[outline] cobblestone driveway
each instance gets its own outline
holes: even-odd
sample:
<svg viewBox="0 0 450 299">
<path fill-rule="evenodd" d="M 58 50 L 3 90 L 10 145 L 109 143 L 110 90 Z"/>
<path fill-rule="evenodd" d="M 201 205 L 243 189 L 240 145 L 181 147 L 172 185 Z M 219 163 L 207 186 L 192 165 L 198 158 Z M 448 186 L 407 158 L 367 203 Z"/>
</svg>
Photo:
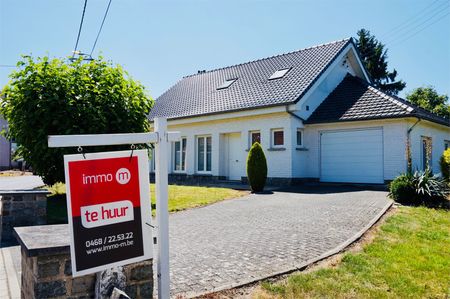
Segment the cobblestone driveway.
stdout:
<svg viewBox="0 0 450 299">
<path fill-rule="evenodd" d="M 171 266 L 172 294 L 188 296 L 232 287 L 301 267 L 307 262 L 317 258 L 349 241 L 374 221 L 391 202 L 386 198 L 387 193 L 382 191 L 364 191 L 352 188 L 316 186 L 294 190 L 297 192 L 277 192 L 265 195 L 251 195 L 238 199 L 226 201 L 205 207 L 177 213 L 170 216 Z"/>
</svg>

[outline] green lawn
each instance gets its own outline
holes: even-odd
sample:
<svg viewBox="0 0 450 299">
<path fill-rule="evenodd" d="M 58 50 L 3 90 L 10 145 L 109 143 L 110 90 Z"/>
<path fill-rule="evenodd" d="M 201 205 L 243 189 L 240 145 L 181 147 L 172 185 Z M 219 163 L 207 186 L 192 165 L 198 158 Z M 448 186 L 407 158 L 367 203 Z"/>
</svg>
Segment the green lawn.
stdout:
<svg viewBox="0 0 450 299">
<path fill-rule="evenodd" d="M 173 212 L 191 208 L 203 206 L 227 199 L 239 197 L 249 193 L 248 192 L 224 188 L 207 187 L 189 186 L 169 185 L 169 212 Z M 63 223 L 67 222 L 67 218 L 65 194 L 65 184 L 58 184 L 46 188 L 52 192 L 52 195 L 48 197 L 47 209 L 48 221 L 49 224 Z M 152 209 L 154 214 L 155 202 L 155 187 L 153 183 L 151 186 Z"/>
<path fill-rule="evenodd" d="M 450 298 L 450 211 L 438 210 L 421 207 L 400 207 L 398 212 L 392 216 L 382 225 L 373 242 L 368 245 L 360 252 L 346 254 L 339 265 L 335 268 L 328 268 L 302 274 L 293 274 L 285 281 L 277 283 L 262 283 L 262 291 L 254 297 L 261 298 L 428 298 Z"/>
</svg>

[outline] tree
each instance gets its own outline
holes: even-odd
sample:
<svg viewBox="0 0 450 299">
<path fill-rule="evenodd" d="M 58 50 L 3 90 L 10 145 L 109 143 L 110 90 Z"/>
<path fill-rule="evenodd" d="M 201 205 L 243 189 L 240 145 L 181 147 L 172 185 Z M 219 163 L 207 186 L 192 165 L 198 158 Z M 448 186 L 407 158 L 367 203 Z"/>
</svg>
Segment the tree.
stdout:
<svg viewBox="0 0 450 299">
<path fill-rule="evenodd" d="M 252 192 L 263 192 L 267 177 L 267 164 L 265 156 L 263 150 L 261 146 L 258 142 L 255 142 L 250 149 L 248 154 L 247 161 L 247 175 L 248 179 Z"/>
<path fill-rule="evenodd" d="M 387 93 L 395 95 L 400 91 L 404 89 L 406 84 L 403 80 L 396 81 L 397 73 L 395 69 L 391 72 L 388 71 L 387 53 L 387 49 L 385 49 L 385 45 L 380 42 L 366 29 L 360 29 L 357 33 L 356 43 L 357 49 L 358 49 L 362 60 L 373 82 L 374 86 Z"/>
<path fill-rule="evenodd" d="M 18 64 L 18 70 L 10 75 L 10 82 L 2 89 L 1 97 L 0 114 L 4 115 L 9 124 L 7 138 L 14 138 L 19 145 L 20 154 L 31 166 L 34 172 L 41 176 L 46 184 L 52 184 L 64 181 L 63 154 L 76 153 L 77 148 L 48 148 L 47 141 L 47 135 L 75 134 L 117 133 L 126 132 L 143 132 L 148 131 L 149 127 L 147 116 L 153 104 L 153 100 L 146 94 L 144 88 L 139 82 L 132 80 L 120 66 L 114 66 L 101 58 L 88 63 L 78 60 L 68 63 L 58 59 L 24 57 Z M 125 147 L 95 147 L 88 151 L 110 150 L 119 149 Z"/>
<path fill-rule="evenodd" d="M 406 95 L 407 100 L 412 103 L 418 106 L 436 114 L 443 117 L 450 118 L 450 105 L 448 99 L 449 99 L 447 95 L 439 95 L 432 85 L 427 87 L 420 87 L 415 89 L 411 92 Z"/>
</svg>

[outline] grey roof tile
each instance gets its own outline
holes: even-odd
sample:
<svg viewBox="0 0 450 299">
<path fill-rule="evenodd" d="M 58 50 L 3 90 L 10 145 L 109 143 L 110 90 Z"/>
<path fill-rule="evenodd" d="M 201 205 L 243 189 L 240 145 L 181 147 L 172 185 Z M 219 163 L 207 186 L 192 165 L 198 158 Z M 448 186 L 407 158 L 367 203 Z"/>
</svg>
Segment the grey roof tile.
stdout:
<svg viewBox="0 0 450 299">
<path fill-rule="evenodd" d="M 436 115 L 426 110 L 416 106 L 398 97 L 386 94 L 358 78 L 348 74 L 335 89 L 310 116 L 305 122 L 307 124 L 336 122 L 362 120 L 390 118 L 408 117 L 409 116 L 418 117 L 449 126 L 450 126 L 450 120 Z"/>
<path fill-rule="evenodd" d="M 219 69 L 189 76 L 182 79 L 157 99 L 149 116 L 150 120 L 156 117 L 179 118 L 219 113 L 271 106 L 288 104 L 296 101 L 304 94 L 323 72 L 352 40 L 343 40 L 280 55 Z M 275 71 L 284 68 L 292 68 L 283 78 L 274 80 L 267 80 Z M 232 85 L 225 89 L 216 90 L 226 79 L 239 78 Z"/>
</svg>

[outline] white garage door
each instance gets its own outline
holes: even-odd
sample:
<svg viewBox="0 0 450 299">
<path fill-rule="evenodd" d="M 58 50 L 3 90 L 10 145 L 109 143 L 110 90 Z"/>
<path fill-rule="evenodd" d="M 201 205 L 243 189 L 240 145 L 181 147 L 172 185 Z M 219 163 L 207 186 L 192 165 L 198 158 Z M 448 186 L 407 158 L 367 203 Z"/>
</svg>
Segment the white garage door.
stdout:
<svg viewBox="0 0 450 299">
<path fill-rule="evenodd" d="M 383 183 L 383 138 L 382 129 L 365 129 L 363 130 L 354 130 L 326 132 L 321 132 L 321 181 L 326 182 L 341 182 L 364 183 Z"/>
</svg>

